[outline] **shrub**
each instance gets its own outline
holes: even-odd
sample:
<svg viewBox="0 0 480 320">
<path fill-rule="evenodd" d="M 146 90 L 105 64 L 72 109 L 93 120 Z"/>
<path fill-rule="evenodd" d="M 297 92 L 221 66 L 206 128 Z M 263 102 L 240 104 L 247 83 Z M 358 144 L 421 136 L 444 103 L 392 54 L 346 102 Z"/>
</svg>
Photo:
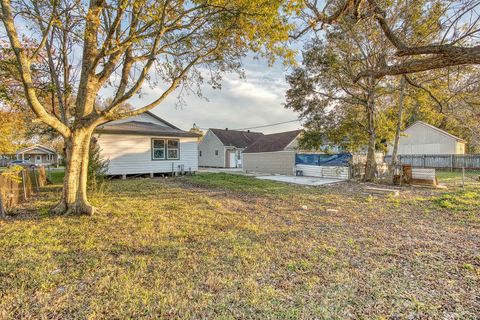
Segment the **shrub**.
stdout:
<svg viewBox="0 0 480 320">
<path fill-rule="evenodd" d="M 97 191 L 103 189 L 105 185 L 107 168 L 108 170 L 109 161 L 104 159 L 101 154 L 101 149 L 97 142 L 96 138 L 92 138 L 92 141 L 90 146 L 89 155 L 88 178 L 88 186 L 89 190 L 93 191 Z"/>
</svg>

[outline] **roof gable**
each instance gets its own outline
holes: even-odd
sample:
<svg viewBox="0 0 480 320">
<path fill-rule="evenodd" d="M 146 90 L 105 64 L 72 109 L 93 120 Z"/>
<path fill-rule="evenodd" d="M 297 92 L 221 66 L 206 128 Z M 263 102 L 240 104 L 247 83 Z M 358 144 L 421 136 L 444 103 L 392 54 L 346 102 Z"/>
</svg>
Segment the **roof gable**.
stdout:
<svg viewBox="0 0 480 320">
<path fill-rule="evenodd" d="M 95 132 L 100 133 L 121 134 L 130 135 L 145 135 L 160 136 L 183 137 L 199 137 L 199 134 L 181 130 L 176 127 L 169 127 L 149 122 L 133 121 L 127 121 L 129 122 L 113 123 L 108 123 L 97 128 Z"/>
<path fill-rule="evenodd" d="M 451 138 L 456 140 L 457 141 L 465 143 L 466 141 L 463 139 L 447 132 L 439 128 L 425 122 L 421 121 L 417 121 L 411 125 L 404 130 L 405 133 L 408 129 L 409 129 L 415 126 L 422 126 L 440 133 Z"/>
<path fill-rule="evenodd" d="M 33 150 L 38 149 L 44 152 L 48 153 L 52 153 L 56 154 L 56 151 L 50 148 L 43 146 L 39 144 L 35 144 L 35 145 L 19 150 L 15 153 L 18 154 L 33 151 Z"/>
<path fill-rule="evenodd" d="M 277 151 L 282 151 L 296 139 L 300 134 L 303 130 L 294 130 L 296 131 L 291 131 L 265 135 L 261 137 L 249 146 L 244 152 L 247 153 L 274 152 Z"/>
<path fill-rule="evenodd" d="M 111 121 L 99 126 L 95 131 L 97 133 L 122 134 L 129 135 L 148 135 L 155 136 L 178 137 L 200 137 L 201 135 L 187 131 L 184 131 L 149 111 L 148 111 L 141 114 L 123 119 Z"/>
<path fill-rule="evenodd" d="M 238 148 L 245 148 L 264 135 L 262 133 L 258 132 L 240 131 L 236 130 L 220 129 L 212 129 L 211 127 L 210 131 L 222 142 L 224 146 L 232 146 Z"/>
<path fill-rule="evenodd" d="M 163 119 L 149 111 L 148 111 L 141 114 L 123 119 L 115 120 L 111 121 L 107 123 L 108 125 L 125 123 L 135 121 L 135 122 L 152 123 L 157 125 L 166 127 L 180 130 L 180 129 L 169 122 Z"/>
</svg>

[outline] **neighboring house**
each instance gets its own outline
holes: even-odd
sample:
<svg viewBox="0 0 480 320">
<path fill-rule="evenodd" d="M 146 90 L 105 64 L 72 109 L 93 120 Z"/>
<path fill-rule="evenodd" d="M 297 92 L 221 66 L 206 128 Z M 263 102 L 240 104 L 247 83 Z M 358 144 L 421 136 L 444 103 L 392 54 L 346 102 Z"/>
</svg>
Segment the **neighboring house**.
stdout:
<svg viewBox="0 0 480 320">
<path fill-rule="evenodd" d="M 198 171 L 198 142 L 199 134 L 190 132 L 184 131 L 150 112 L 125 119 L 113 121 L 98 127 L 94 133 L 101 150 L 101 154 L 104 159 L 109 161 L 107 175 L 113 175 L 149 174 L 162 173 L 193 172 Z"/>
<path fill-rule="evenodd" d="M 243 151 L 243 168 L 245 172 L 252 172 L 276 174 L 293 175 L 295 174 L 295 158 L 296 150 L 298 147 L 298 140 L 303 130 L 297 130 L 293 131 L 265 135 L 259 138 Z"/>
<path fill-rule="evenodd" d="M 243 150 L 264 135 L 258 132 L 242 131 L 223 129 L 209 129 L 199 144 L 199 166 L 204 167 L 235 168 L 241 168 L 243 160 Z"/>
<path fill-rule="evenodd" d="M 398 151 L 398 155 L 427 154 L 441 155 L 460 154 L 465 154 L 465 147 L 466 141 L 447 132 L 436 127 L 421 121 L 417 121 L 403 131 L 399 140 Z M 388 155 L 391 155 L 393 150 L 393 146 L 389 145 Z"/>
<path fill-rule="evenodd" d="M 35 164 L 44 165 L 58 165 L 60 158 L 59 154 L 54 150 L 50 148 L 37 144 L 17 151 L 15 156 L 17 160 L 25 160 Z"/>
</svg>

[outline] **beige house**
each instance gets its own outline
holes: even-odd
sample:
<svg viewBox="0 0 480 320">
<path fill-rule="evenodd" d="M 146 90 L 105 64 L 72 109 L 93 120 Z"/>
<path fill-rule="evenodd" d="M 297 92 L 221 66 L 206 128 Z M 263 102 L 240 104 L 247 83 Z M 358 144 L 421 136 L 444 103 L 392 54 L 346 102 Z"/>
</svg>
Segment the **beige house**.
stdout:
<svg viewBox="0 0 480 320">
<path fill-rule="evenodd" d="M 37 144 L 17 151 L 15 156 L 17 160 L 24 160 L 28 161 L 33 164 L 42 165 L 58 165 L 60 158 L 59 154 L 54 150 L 50 148 Z"/>
<path fill-rule="evenodd" d="M 263 136 L 263 133 L 257 132 L 244 131 L 224 129 L 215 129 L 211 128 L 207 132 L 199 144 L 199 167 L 206 167 L 229 168 L 241 168 L 243 160 L 243 151 L 250 145 L 259 138 Z"/>
<path fill-rule="evenodd" d="M 403 131 L 399 141 L 398 152 L 399 155 L 427 154 L 436 155 L 465 154 L 465 149 L 466 141 L 447 132 L 436 127 L 421 121 L 417 121 Z M 393 147 L 389 144 L 388 155 L 392 155 Z"/>
<path fill-rule="evenodd" d="M 262 136 L 244 150 L 243 155 L 243 169 L 245 172 L 266 173 L 272 174 L 295 175 L 295 160 L 296 150 L 298 147 L 298 140 L 303 130 L 296 130 L 294 131 L 284 132 Z"/>
</svg>

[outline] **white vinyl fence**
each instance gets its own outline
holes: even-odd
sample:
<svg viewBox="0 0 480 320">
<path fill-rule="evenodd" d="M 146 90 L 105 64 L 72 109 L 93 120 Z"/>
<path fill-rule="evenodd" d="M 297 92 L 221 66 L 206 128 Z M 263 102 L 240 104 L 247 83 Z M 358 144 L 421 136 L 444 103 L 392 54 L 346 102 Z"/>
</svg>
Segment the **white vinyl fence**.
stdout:
<svg viewBox="0 0 480 320">
<path fill-rule="evenodd" d="M 350 167 L 332 166 L 321 166 L 309 165 L 297 164 L 295 167 L 296 171 L 300 170 L 304 176 L 318 177 L 334 179 L 347 180 L 350 178 Z"/>
</svg>

